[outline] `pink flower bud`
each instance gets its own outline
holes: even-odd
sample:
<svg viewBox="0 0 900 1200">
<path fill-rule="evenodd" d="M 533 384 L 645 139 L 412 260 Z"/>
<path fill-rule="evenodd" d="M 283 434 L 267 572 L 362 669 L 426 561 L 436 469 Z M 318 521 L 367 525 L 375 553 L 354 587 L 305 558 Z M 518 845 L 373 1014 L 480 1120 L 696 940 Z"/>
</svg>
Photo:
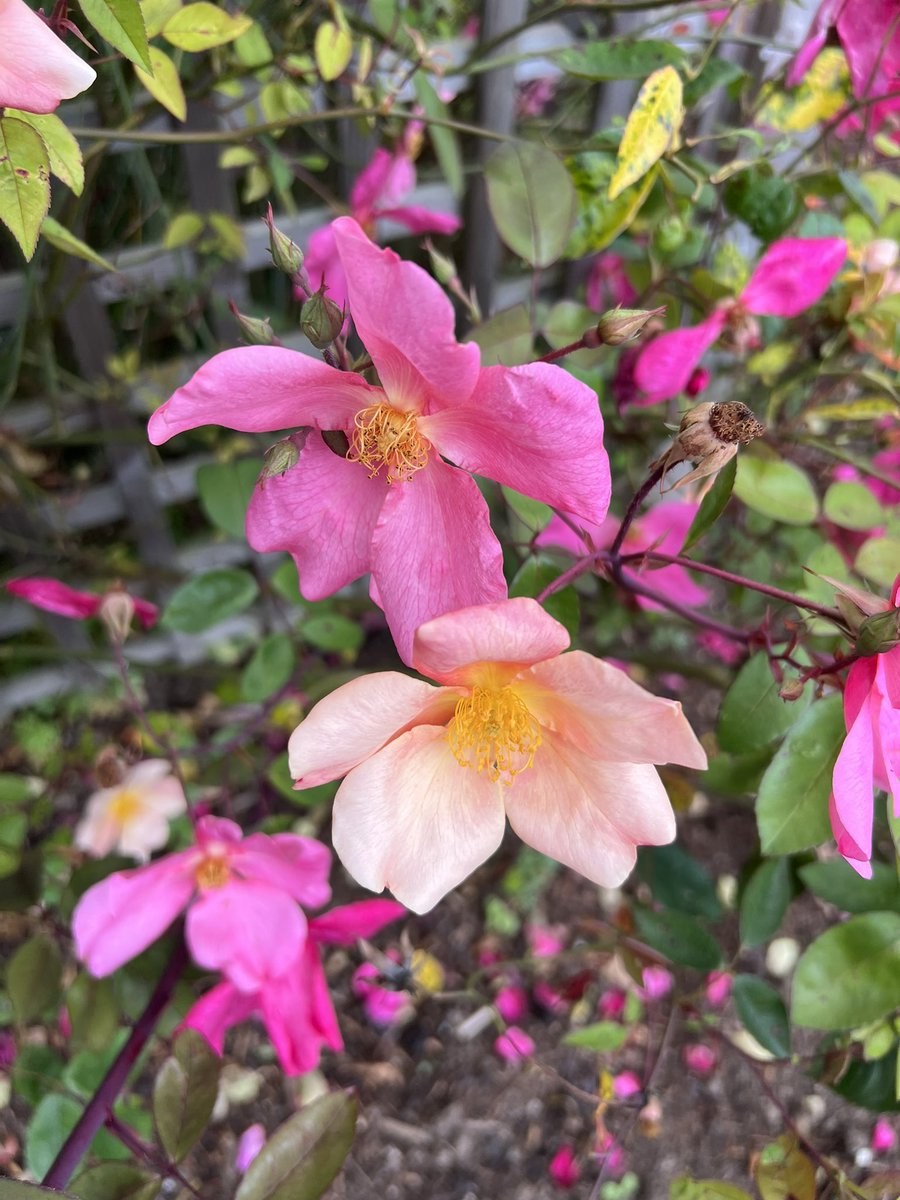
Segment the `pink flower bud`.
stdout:
<svg viewBox="0 0 900 1200">
<path fill-rule="evenodd" d="M 549 1013 L 558 1014 L 566 1011 L 568 1007 L 567 1003 L 560 990 L 545 981 L 537 981 L 532 990 L 533 998 L 538 1005 Z"/>
<path fill-rule="evenodd" d="M 506 1062 L 516 1062 L 524 1060 L 532 1056 L 535 1049 L 535 1044 L 532 1038 L 518 1026 L 512 1025 L 495 1040 L 494 1047 L 495 1053 Z"/>
<path fill-rule="evenodd" d="M 706 985 L 706 1000 L 712 1007 L 721 1008 L 726 1004 L 731 994 L 733 982 L 731 975 L 726 972 L 714 971 L 707 976 Z"/>
<path fill-rule="evenodd" d="M 561 952 L 564 948 L 565 942 L 558 927 L 530 925 L 526 931 L 531 955 L 535 957 L 551 957 Z"/>
<path fill-rule="evenodd" d="M 670 993 L 674 984 L 674 979 L 671 973 L 663 967 L 651 966 L 645 968 L 642 973 L 643 985 L 643 998 L 650 1001 L 661 999 Z"/>
<path fill-rule="evenodd" d="M 601 997 L 598 1004 L 598 1013 L 606 1019 L 615 1019 L 621 1016 L 624 1010 L 627 998 L 625 992 L 620 989 L 608 989 Z"/>
<path fill-rule="evenodd" d="M 704 368 L 696 368 L 691 375 L 685 388 L 685 392 L 689 397 L 694 398 L 706 389 L 710 381 L 711 375 L 708 369 Z"/>
<path fill-rule="evenodd" d="M 577 1183 L 581 1175 L 581 1170 L 576 1160 L 573 1148 L 568 1145 L 563 1145 L 555 1154 L 548 1167 L 548 1173 L 554 1184 L 563 1189 L 571 1188 Z"/>
<path fill-rule="evenodd" d="M 617 1099 L 624 1100 L 643 1092 L 643 1086 L 635 1071 L 622 1071 L 613 1079 L 613 1090 Z"/>
<path fill-rule="evenodd" d="M 595 1152 L 598 1158 L 606 1167 L 607 1174 L 618 1179 L 626 1170 L 626 1156 L 623 1148 L 608 1131 L 604 1131 L 598 1139 Z"/>
<path fill-rule="evenodd" d="M 885 1153 L 894 1149 L 898 1140 L 896 1128 L 884 1117 L 880 1117 L 875 1124 L 871 1139 L 871 1148 L 877 1154 Z"/>
<path fill-rule="evenodd" d="M 110 639 L 115 643 L 123 643 L 128 636 L 135 611 L 134 599 L 124 590 L 112 589 L 104 595 L 99 605 L 98 614 L 106 626 Z"/>
<path fill-rule="evenodd" d="M 495 1005 L 502 1018 L 508 1023 L 513 1023 L 521 1019 L 528 1012 L 528 997 L 525 989 L 517 985 L 510 985 L 502 988 L 495 997 Z"/>
<path fill-rule="evenodd" d="M 692 1043 L 683 1048 L 683 1060 L 688 1069 L 700 1076 L 709 1075 L 715 1068 L 717 1064 L 717 1055 L 712 1048 L 701 1043 Z"/>
<path fill-rule="evenodd" d="M 266 1132 L 263 1124 L 255 1123 L 246 1128 L 239 1140 L 235 1158 L 235 1166 L 237 1171 L 242 1174 L 246 1171 L 263 1147 L 266 1141 Z"/>
</svg>

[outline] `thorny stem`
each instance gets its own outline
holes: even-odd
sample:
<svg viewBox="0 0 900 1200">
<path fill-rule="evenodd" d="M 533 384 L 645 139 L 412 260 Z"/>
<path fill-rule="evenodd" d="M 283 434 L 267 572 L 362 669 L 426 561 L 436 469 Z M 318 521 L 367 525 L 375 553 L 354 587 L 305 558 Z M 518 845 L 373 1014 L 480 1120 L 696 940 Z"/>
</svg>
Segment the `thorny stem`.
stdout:
<svg viewBox="0 0 900 1200">
<path fill-rule="evenodd" d="M 722 635 L 732 640 L 747 644 L 753 636 L 751 631 L 742 630 L 704 615 L 634 580 L 626 577 L 621 564 L 622 560 L 617 558 L 610 566 L 611 577 L 624 589 L 657 603 L 688 621 L 703 628 Z"/>
<path fill-rule="evenodd" d="M 583 336 L 577 341 L 567 345 L 559 349 L 553 350 L 542 356 L 535 361 L 545 363 L 551 363 L 573 352 L 586 348 Z"/>
<path fill-rule="evenodd" d="M 199 1200 L 202 1200 L 202 1195 L 198 1190 L 166 1156 L 152 1146 L 142 1141 L 127 1124 L 119 1119 L 111 1110 L 107 1115 L 104 1124 L 110 1131 L 138 1160 L 142 1159 L 157 1173 L 176 1180 Z"/>
<path fill-rule="evenodd" d="M 45 1187 L 61 1189 L 65 1187 L 106 1118 L 163 1011 L 169 1002 L 188 960 L 187 950 L 183 937 L 179 936 L 176 946 L 144 1010 L 134 1025 L 126 1042 L 84 1110 L 72 1131 L 64 1143 L 42 1182 Z"/>
</svg>

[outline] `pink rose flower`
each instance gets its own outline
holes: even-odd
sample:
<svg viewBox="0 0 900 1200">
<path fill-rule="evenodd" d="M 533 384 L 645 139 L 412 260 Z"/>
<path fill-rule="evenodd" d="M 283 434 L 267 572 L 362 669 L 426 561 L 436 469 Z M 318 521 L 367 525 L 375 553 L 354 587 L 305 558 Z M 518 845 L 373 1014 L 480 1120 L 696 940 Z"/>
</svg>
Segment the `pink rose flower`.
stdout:
<svg viewBox="0 0 900 1200">
<path fill-rule="evenodd" d="M 874 788 L 891 792 L 895 815 L 900 817 L 900 646 L 886 652 L 857 660 L 849 669 L 844 692 L 844 715 L 847 733 L 833 770 L 833 789 L 830 804 L 831 824 L 839 852 L 861 877 L 872 878 L 871 862 Z M 891 592 L 890 603 L 884 602 L 884 611 L 900 606 L 900 579 L 899 575 Z"/>
<path fill-rule="evenodd" d="M 724 302 L 699 324 L 663 333 L 648 343 L 641 351 L 634 368 L 634 380 L 644 395 L 637 403 L 644 406 L 654 404 L 677 395 L 686 389 L 703 355 L 730 324 L 741 327 L 751 314 L 793 317 L 816 303 L 824 294 L 846 259 L 846 243 L 840 238 L 803 239 L 790 238 L 774 242 L 766 251 L 738 299 Z"/>
<path fill-rule="evenodd" d="M 250 992 L 264 979 L 280 979 L 303 950 L 308 926 L 299 904 L 315 908 L 329 901 L 330 853 L 319 841 L 290 834 L 243 836 L 233 821 L 207 816 L 197 822 L 195 846 L 133 870 L 114 873 L 89 889 L 80 899 L 74 911 L 72 923 L 77 955 L 95 977 L 108 975 L 154 942 L 187 907 L 186 937 L 193 959 L 203 968 L 226 971 L 236 986 Z"/>
<path fill-rule="evenodd" d="M 88 800 L 85 814 L 75 829 L 74 844 L 96 857 L 103 857 L 114 849 L 143 861 L 148 860 L 152 852 L 164 846 L 169 838 L 169 821 L 187 810 L 183 787 L 166 760 L 148 759 L 131 768 L 118 785 L 96 791 Z"/>
<path fill-rule="evenodd" d="M 532 1038 L 522 1029 L 514 1025 L 509 1027 L 495 1040 L 494 1047 L 495 1053 L 506 1062 L 520 1062 L 532 1056 L 535 1050 L 535 1044 Z"/>
<path fill-rule="evenodd" d="M 145 629 L 151 628 L 157 621 L 158 609 L 156 605 L 131 595 L 122 588 L 114 587 L 102 593 L 79 591 L 57 580 L 46 577 L 31 577 L 9 580 L 5 586 L 9 593 L 43 610 L 80 620 L 98 616 L 121 633 L 122 628 L 126 629 L 134 615 Z"/>
<path fill-rule="evenodd" d="M 95 71 L 68 47 L 23 0 L 0 0 L 0 108 L 7 107 L 41 114 L 52 113 L 62 100 L 72 98 L 89 87 L 96 77 Z"/>
<path fill-rule="evenodd" d="M 401 657 L 409 663 L 414 632 L 421 623 L 448 611 L 505 597 L 501 548 L 490 528 L 487 505 L 469 472 L 479 473 L 588 520 L 604 519 L 611 485 L 595 391 L 550 364 L 481 368 L 478 345 L 454 341 L 454 309 L 440 287 L 420 268 L 374 246 L 351 218 L 341 218 L 332 226 L 346 274 L 355 327 L 377 369 L 382 387 L 308 356 L 280 347 L 252 346 L 229 350 L 213 358 L 150 419 L 150 440 L 156 445 L 183 431 L 211 423 L 249 432 L 308 425 L 295 465 L 257 485 L 247 515 L 247 540 L 258 551 L 289 551 L 297 562 L 301 591 L 308 600 L 322 599 L 370 571 L 373 597 L 383 609 Z M 346 458 L 333 451 L 321 436 L 324 430 L 341 430 L 351 446 Z"/>
<path fill-rule="evenodd" d="M 253 987 L 243 989 L 235 984 L 233 972 L 194 1004 L 183 1024 L 200 1032 L 221 1055 L 227 1030 L 255 1015 L 261 1015 L 286 1075 L 304 1074 L 317 1067 L 323 1046 L 339 1052 L 344 1046 L 318 950 L 320 944 L 352 945 L 359 937 L 368 937 L 404 914 L 403 906 L 387 900 L 373 900 L 342 906 L 308 921 L 308 934 L 296 954 L 280 929 L 283 957 L 277 973 L 259 976 Z"/>
<path fill-rule="evenodd" d="M 654 697 L 615 668 L 581 651 L 562 654 L 570 642 L 567 632 L 532 599 L 520 598 L 446 614 L 418 629 L 412 659 L 415 670 L 439 683 L 439 688 L 391 671 L 355 678 L 320 701 L 290 737 L 290 770 L 300 789 L 346 776 L 334 802 L 333 839 L 336 852 L 357 882 L 377 892 L 388 886 L 413 911 L 425 912 L 497 849 L 504 835 L 506 816 L 522 840 L 604 886 L 617 886 L 634 866 L 637 845 L 669 843 L 675 835 L 674 816 L 654 764 L 671 761 L 703 769 L 707 758 L 676 702 Z"/>
</svg>

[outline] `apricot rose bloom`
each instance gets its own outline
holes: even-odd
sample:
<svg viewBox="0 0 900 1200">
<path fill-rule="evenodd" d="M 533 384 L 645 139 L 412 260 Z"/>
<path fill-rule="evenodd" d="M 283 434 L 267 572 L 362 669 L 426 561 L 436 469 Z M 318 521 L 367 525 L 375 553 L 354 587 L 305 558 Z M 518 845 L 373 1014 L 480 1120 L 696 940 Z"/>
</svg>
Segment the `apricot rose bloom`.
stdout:
<svg viewBox="0 0 900 1200">
<path fill-rule="evenodd" d="M 96 77 L 95 71 L 63 43 L 41 18 L 22 0 L 0 0 L 0 106 L 41 114 L 52 113 L 62 100 L 72 98 L 89 87 Z"/>
<path fill-rule="evenodd" d="M 157 445 L 183 431 L 211 423 L 250 433 L 309 427 L 284 446 L 285 466 L 259 481 L 249 505 L 246 526 L 248 541 L 258 551 L 288 551 L 295 558 L 302 595 L 311 601 L 325 598 L 364 574 L 371 573 L 373 598 L 382 607 L 401 657 L 409 663 L 416 628 L 440 614 L 507 596 L 500 546 L 490 527 L 488 507 L 471 473 L 482 475 L 587 520 L 602 522 L 609 504 L 610 476 L 596 392 L 560 368 L 548 363 L 481 368 L 479 346 L 455 342 L 453 306 L 438 284 L 419 267 L 375 246 L 352 219 L 344 216 L 331 225 L 346 278 L 352 319 L 380 379 L 377 387 L 355 372 L 341 371 L 316 358 L 281 347 L 253 346 L 228 350 L 209 361 L 151 417 L 149 439 Z M 346 457 L 321 435 L 330 430 L 345 438 Z"/>
<path fill-rule="evenodd" d="M 293 733 L 289 745 L 291 773 L 300 789 L 346 776 L 334 802 L 333 847 L 355 880 L 376 892 L 388 886 L 399 901 L 417 912 L 427 911 L 500 846 L 507 818 L 522 840 L 603 886 L 618 886 L 634 866 L 637 845 L 670 843 L 675 834 L 674 815 L 654 764 L 669 762 L 705 769 L 706 756 L 676 702 L 651 695 L 616 668 L 582 651 L 570 651 L 567 631 L 532 599 L 520 598 L 450 612 L 425 624 L 415 633 L 413 667 L 438 683 L 438 687 L 393 671 L 356 678 L 320 701 Z"/>
</svg>

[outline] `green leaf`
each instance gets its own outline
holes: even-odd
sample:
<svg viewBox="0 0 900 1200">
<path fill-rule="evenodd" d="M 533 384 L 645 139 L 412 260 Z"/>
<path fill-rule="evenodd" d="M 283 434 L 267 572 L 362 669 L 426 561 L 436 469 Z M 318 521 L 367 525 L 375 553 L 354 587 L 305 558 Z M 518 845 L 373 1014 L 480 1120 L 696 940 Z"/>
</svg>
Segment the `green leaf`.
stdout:
<svg viewBox="0 0 900 1200">
<path fill-rule="evenodd" d="M 715 883 L 703 866 L 677 845 L 640 848 L 638 854 L 637 875 L 649 888 L 654 900 L 666 907 L 715 921 L 721 916 L 721 906 L 716 894 Z"/>
<path fill-rule="evenodd" d="M 5 772 L 0 774 L 0 806 L 16 806 L 26 803 L 35 796 L 35 790 L 33 782 L 24 776 Z"/>
<path fill-rule="evenodd" d="M 763 747 L 784 735 L 797 721 L 811 701 L 802 697 L 796 701 L 788 702 L 781 699 L 778 685 L 769 666 L 768 656 L 760 651 L 742 666 L 724 699 L 718 723 L 717 736 L 720 747 L 731 753 L 745 754 Z"/>
<path fill-rule="evenodd" d="M 56 943 L 40 935 L 27 940 L 15 953 L 9 962 L 6 975 L 6 986 L 15 1019 L 21 1025 L 26 1024 L 58 1002 L 61 988 L 62 963 L 60 953 Z"/>
<path fill-rule="evenodd" d="M 197 469 L 196 482 L 201 506 L 211 522 L 227 533 L 243 540 L 246 511 L 260 472 L 259 460 L 254 458 L 238 460 L 233 462 L 205 464 Z M 194 214 L 182 214 L 189 218 Z"/>
<path fill-rule="evenodd" d="M 116 1035 L 119 1025 L 119 1010 L 111 980 L 94 978 L 82 971 L 66 989 L 65 1000 L 72 1028 L 71 1043 L 74 1049 L 82 1048 L 92 1051 L 100 1051 L 107 1047 Z"/>
<path fill-rule="evenodd" d="M 897 565 L 900 560 L 900 538 L 886 536 L 868 538 L 857 554 L 854 567 L 857 572 L 887 590 L 891 587 L 897 572 Z"/>
<path fill-rule="evenodd" d="M 240 569 L 217 569 L 200 575 L 175 590 L 164 611 L 161 623 L 167 628 L 184 633 L 195 633 L 205 630 L 246 609 L 258 595 L 258 586 L 252 576 Z"/>
<path fill-rule="evenodd" d="M 77 140 L 62 120 L 55 114 L 36 114 L 8 108 L 6 115 L 20 120 L 33 127 L 41 137 L 49 157 L 50 172 L 67 185 L 75 195 L 81 195 L 84 184 L 84 171 L 82 153 Z"/>
<path fill-rule="evenodd" d="M 484 168 L 489 206 L 500 237 L 509 248 L 534 267 L 547 267 L 563 254 L 576 218 L 577 199 L 570 176 L 558 156 L 542 145 L 527 141 L 502 144 L 488 160 Z"/>
<path fill-rule="evenodd" d="M 0 1179 L 0 1200 L 39 1200 L 43 1197 L 54 1197 L 58 1200 L 71 1200 L 74 1194 L 70 1192 L 64 1193 L 55 1189 L 46 1189 L 37 1185 L 16 1180 Z"/>
<path fill-rule="evenodd" d="M 530 314 L 523 303 L 496 313 L 470 331 L 465 340 L 476 342 L 482 350 L 481 361 L 483 367 L 494 365 L 514 366 L 533 361 L 533 344 L 534 338 Z"/>
<path fill-rule="evenodd" d="M 798 962 L 793 980 L 792 1019 L 797 1024 L 818 1029 L 838 1030 L 854 1028 L 879 1019 L 894 1011 L 900 997 L 900 915 L 896 911 L 855 915 L 842 924 L 827 930 L 808 947 Z"/>
<path fill-rule="evenodd" d="M 852 1061 L 840 1079 L 831 1085 L 836 1092 L 851 1102 L 877 1113 L 900 1112 L 900 1098 L 897 1087 L 897 1079 L 900 1068 L 900 1055 L 896 1049 L 882 1058 L 872 1062 Z M 880 1195 L 877 1200 L 884 1200 Z"/>
<path fill-rule="evenodd" d="M 276 1130 L 250 1165 L 237 1190 L 234 1200 L 317 1200 L 337 1175 L 352 1144 L 356 1120 L 357 1102 L 345 1093 L 337 1092 L 323 1096 L 308 1104 Z"/>
<path fill-rule="evenodd" d="M 7 116 L 0 116 L 0 219 L 10 231 L 18 243 L 26 260 L 30 260 L 36 248 L 40 227 L 48 210 L 50 201 L 50 165 L 48 152 L 40 135 L 31 125 Z"/>
<path fill-rule="evenodd" d="M 464 186 L 462 157 L 457 136 L 454 130 L 432 123 L 436 119 L 447 120 L 449 115 L 446 107 L 423 70 L 419 70 L 412 76 L 418 102 L 424 110 L 430 137 L 442 174 L 456 197 L 462 196 Z"/>
<path fill-rule="evenodd" d="M 829 485 L 823 500 L 823 515 L 829 520 L 843 528 L 862 531 L 868 531 L 884 524 L 885 513 L 875 496 L 864 484 L 852 481 L 840 481 Z"/>
<path fill-rule="evenodd" d="M 800 1149 L 794 1136 L 789 1134 L 764 1147 L 757 1160 L 754 1175 L 761 1200 L 815 1200 L 816 1193 L 815 1166 Z"/>
<path fill-rule="evenodd" d="M 526 496 L 503 485 L 502 490 L 504 498 L 509 506 L 522 523 L 534 534 L 540 532 L 551 520 L 553 512 L 550 506 Z"/>
<path fill-rule="evenodd" d="M 106 1162 L 90 1168 L 79 1175 L 71 1186 L 74 1195 L 80 1200 L 155 1200 L 160 1194 L 160 1180 L 125 1162 Z"/>
<path fill-rule="evenodd" d="M 719 87 L 728 88 L 731 96 L 739 92 L 745 81 L 749 79 L 749 75 L 736 63 L 720 58 L 713 57 L 705 65 L 699 75 L 686 82 L 684 89 L 684 102 L 686 107 L 693 106 L 700 98 Z"/>
<path fill-rule="evenodd" d="M 659 168 L 654 168 L 636 184 L 626 189 L 612 202 L 607 199 L 609 185 L 615 170 L 615 156 L 600 152 L 584 152 L 566 161 L 576 189 L 578 205 L 575 228 L 565 251 L 566 258 L 576 258 L 603 250 L 631 225 L 652 190 Z"/>
<path fill-rule="evenodd" d="M 762 779 L 756 806 L 757 819 L 763 854 L 768 855 L 790 853 L 817 845 L 831 837 L 831 830 L 828 810 L 833 768 L 845 736 L 842 696 L 833 695 L 817 701 L 805 712 L 789 732 Z"/>
<path fill-rule="evenodd" d="M 646 79 L 628 116 L 618 151 L 616 167 L 608 189 L 608 199 L 614 200 L 627 188 L 635 184 L 646 175 L 659 159 L 676 145 L 684 116 L 683 99 L 683 87 L 680 75 L 673 66 L 665 66 L 654 72 Z"/>
<path fill-rule="evenodd" d="M 365 634 L 359 623 L 339 614 L 328 614 L 309 618 L 301 626 L 299 632 L 301 637 L 312 646 L 326 653 L 339 653 L 353 659 L 365 641 Z"/>
<path fill-rule="evenodd" d="M 873 875 L 871 879 L 863 879 L 842 858 L 824 862 L 814 862 L 801 867 L 798 873 L 804 885 L 814 894 L 846 912 L 855 913 L 878 911 L 900 911 L 900 883 L 895 869 L 879 862 L 872 862 Z"/>
<path fill-rule="evenodd" d="M 0 879 L 9 876 L 18 871 L 29 826 L 28 813 L 20 811 L 0 811 Z"/>
<path fill-rule="evenodd" d="M 156 1077 L 153 1093 L 153 1111 L 160 1142 L 168 1157 L 175 1162 L 181 1161 L 199 1138 L 209 1121 L 216 1101 L 221 1060 L 203 1036 L 189 1027 L 180 1032 L 174 1042 L 174 1054 L 164 1062 Z"/>
<path fill-rule="evenodd" d="M 34 1177 L 42 1178 L 46 1174 L 66 1139 L 81 1115 L 82 1105 L 68 1096 L 49 1094 L 42 1098 L 31 1117 L 26 1131 L 25 1150 L 25 1166 Z"/>
<path fill-rule="evenodd" d="M 560 568 L 544 556 L 538 555 L 526 560 L 515 576 L 509 588 L 510 597 L 536 597 L 560 575 Z M 543 603 L 542 607 L 565 627 L 572 638 L 576 638 L 580 624 L 580 601 L 577 593 L 571 585 L 551 594 Z"/>
<path fill-rule="evenodd" d="M 684 54 L 678 47 L 669 42 L 648 39 L 641 41 L 592 42 L 580 49 L 565 49 L 557 55 L 556 62 L 568 74 L 594 80 L 645 79 L 651 72 L 668 65 L 678 67 L 684 63 Z"/>
<path fill-rule="evenodd" d="M 693 919 L 685 914 L 672 910 L 654 911 L 641 906 L 635 906 L 633 913 L 638 935 L 647 945 L 663 954 L 672 961 L 707 972 L 716 969 L 722 962 L 721 950 L 714 938 Z"/>
<path fill-rule="evenodd" d="M 704 497 L 689 529 L 681 551 L 682 556 L 704 536 L 713 525 L 724 510 L 732 494 L 736 475 L 737 457 L 730 460 L 717 474 L 711 487 Z"/>
<path fill-rule="evenodd" d="M 748 1032 L 767 1050 L 777 1058 L 786 1058 L 790 1056 L 790 1030 L 786 1008 L 779 994 L 767 983 L 758 977 L 749 975 L 737 975 L 734 980 L 733 995 L 737 1013 Z"/>
<path fill-rule="evenodd" d="M 138 0 L 78 0 L 79 5 L 86 18 L 102 37 L 132 62 L 148 70 L 152 69 L 143 16 Z"/>
<path fill-rule="evenodd" d="M 141 0 L 141 8 L 145 23 L 146 34 L 148 38 L 152 38 L 160 34 L 165 24 L 169 19 L 182 5 L 182 0 Z"/>
<path fill-rule="evenodd" d="M 753 873 L 744 889 L 740 906 L 740 925 L 741 941 L 744 946 L 753 947 L 768 941 L 778 930 L 793 893 L 789 863 L 784 857 L 764 861 Z"/>
<path fill-rule="evenodd" d="M 276 693 L 288 683 L 294 670 L 296 655 L 291 637 L 283 633 L 274 633 L 263 639 L 257 646 L 252 657 L 242 672 L 240 688 L 242 699 L 250 703 L 259 703 Z"/>
<path fill-rule="evenodd" d="M 201 52 L 228 44 L 246 32 L 253 24 L 252 19 L 244 15 L 234 16 L 206 0 L 200 0 L 177 10 L 166 22 L 162 30 L 162 36 L 171 44 L 180 49 L 190 52 Z"/>
<path fill-rule="evenodd" d="M 818 517 L 819 507 L 815 490 L 807 474 L 792 463 L 776 458 L 764 458 L 743 454 L 738 456 L 734 492 L 749 507 L 774 520 L 793 525 L 809 525 Z"/>
<path fill-rule="evenodd" d="M 351 60 L 353 52 L 353 43 L 350 30 L 331 21 L 324 21 L 317 28 L 314 41 L 314 53 L 317 67 L 323 80 L 330 83 L 341 76 Z"/>
<path fill-rule="evenodd" d="M 751 1196 L 744 1190 L 734 1185 L 723 1181 L 711 1179 L 695 1180 L 685 1176 L 673 1181 L 670 1187 L 670 1200 L 752 1200 Z"/>
<path fill-rule="evenodd" d="M 70 255 L 88 262 L 110 272 L 116 272 L 116 267 L 111 262 L 95 251 L 86 243 L 78 238 L 53 218 L 48 215 L 44 220 L 41 228 L 41 232 L 48 242 L 61 251 Z"/>
<path fill-rule="evenodd" d="M 569 1033 L 563 1039 L 564 1044 L 587 1049 L 600 1053 L 618 1050 L 626 1041 L 630 1032 L 628 1026 L 612 1020 L 605 1020 L 584 1027 Z"/>
<path fill-rule="evenodd" d="M 726 209 L 733 215 L 743 220 L 754 234 L 764 242 L 769 242 L 781 236 L 794 221 L 801 209 L 798 191 L 794 184 L 778 176 L 767 175 L 755 168 L 734 174 L 727 182 L 723 190 L 723 197 Z"/>
<path fill-rule="evenodd" d="M 183 122 L 186 118 L 186 99 L 179 75 L 174 63 L 161 49 L 155 46 L 149 46 L 149 55 L 153 73 L 149 73 L 139 66 L 135 66 L 137 77 L 153 98 L 178 120 Z"/>
</svg>

